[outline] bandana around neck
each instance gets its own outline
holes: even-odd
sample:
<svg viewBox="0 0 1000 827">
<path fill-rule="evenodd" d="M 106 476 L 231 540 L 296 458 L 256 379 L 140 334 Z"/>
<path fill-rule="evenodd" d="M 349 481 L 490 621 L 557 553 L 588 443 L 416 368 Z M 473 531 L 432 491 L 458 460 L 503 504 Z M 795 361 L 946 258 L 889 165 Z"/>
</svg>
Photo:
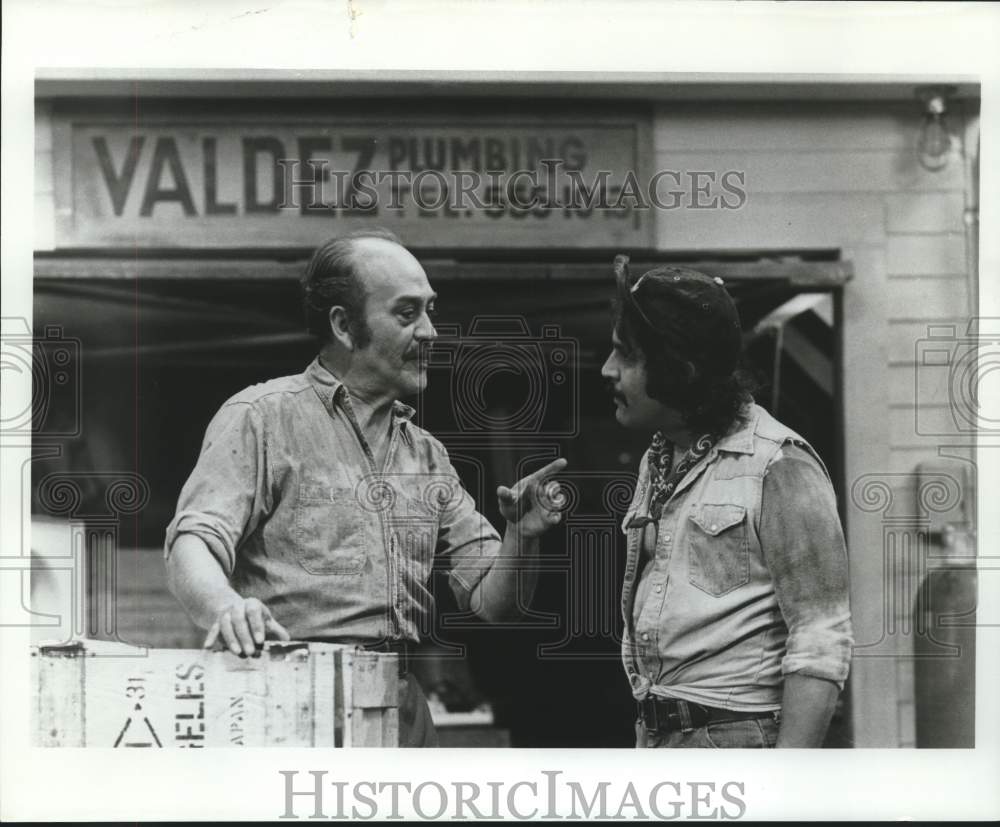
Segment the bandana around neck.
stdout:
<svg viewBox="0 0 1000 827">
<path fill-rule="evenodd" d="M 695 440 L 676 464 L 673 463 L 674 455 L 673 444 L 667 441 L 662 432 L 658 431 L 654 434 L 649 451 L 649 470 L 652 488 L 649 516 L 634 516 L 630 522 L 628 528 L 641 527 L 650 522 L 659 521 L 664 506 L 688 472 L 697 463 L 709 452 L 715 441 L 710 434 L 705 434 Z"/>
</svg>

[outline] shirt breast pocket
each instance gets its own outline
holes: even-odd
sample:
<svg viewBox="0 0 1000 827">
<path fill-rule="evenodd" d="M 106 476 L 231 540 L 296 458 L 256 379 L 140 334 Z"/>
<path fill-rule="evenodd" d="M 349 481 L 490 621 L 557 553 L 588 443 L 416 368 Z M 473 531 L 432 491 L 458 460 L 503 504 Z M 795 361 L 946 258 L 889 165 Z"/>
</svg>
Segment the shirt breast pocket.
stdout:
<svg viewBox="0 0 1000 827">
<path fill-rule="evenodd" d="M 304 570 L 316 575 L 359 574 L 364 567 L 366 556 L 365 525 L 352 489 L 304 483 L 300 485 L 294 512 L 294 555 Z"/>
<path fill-rule="evenodd" d="M 688 575 L 690 583 L 707 594 L 718 597 L 724 595 L 749 582 L 749 550 L 746 520 L 746 510 L 743 506 L 703 504 L 690 515 L 687 523 L 688 535 Z"/>
</svg>

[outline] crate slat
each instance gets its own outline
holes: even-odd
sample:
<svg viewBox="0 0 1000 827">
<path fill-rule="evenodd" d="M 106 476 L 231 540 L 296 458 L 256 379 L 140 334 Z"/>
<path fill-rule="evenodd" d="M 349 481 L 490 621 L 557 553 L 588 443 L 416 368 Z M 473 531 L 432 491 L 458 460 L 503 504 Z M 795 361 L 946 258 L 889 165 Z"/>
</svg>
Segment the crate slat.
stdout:
<svg viewBox="0 0 1000 827">
<path fill-rule="evenodd" d="M 354 679 L 353 687 L 354 697 L 353 703 L 355 708 L 383 708 L 397 705 L 397 680 L 392 680 L 398 670 L 398 656 L 394 654 L 382 654 L 371 652 L 354 653 L 353 659 Z"/>
</svg>

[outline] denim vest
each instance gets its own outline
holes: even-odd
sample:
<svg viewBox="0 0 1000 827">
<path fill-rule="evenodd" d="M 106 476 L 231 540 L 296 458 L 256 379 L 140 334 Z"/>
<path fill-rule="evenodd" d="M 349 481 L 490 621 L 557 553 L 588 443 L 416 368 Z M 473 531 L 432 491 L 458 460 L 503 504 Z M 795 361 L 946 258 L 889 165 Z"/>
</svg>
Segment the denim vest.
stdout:
<svg viewBox="0 0 1000 827">
<path fill-rule="evenodd" d="M 627 559 L 621 605 L 625 628 L 622 652 L 624 665 L 634 696 L 639 700 L 649 694 L 674 697 L 718 707 L 752 711 L 780 708 L 782 679 L 781 664 L 788 632 L 776 598 L 774 585 L 763 555 L 759 534 L 763 481 L 769 465 L 787 442 L 798 445 L 816 460 L 829 484 L 829 475 L 818 455 L 805 440 L 753 403 L 744 408 L 736 429 L 723 438 L 688 472 L 664 506 L 651 556 L 643 553 L 644 528 L 627 528 L 633 516 L 648 514 L 651 492 L 647 453 L 641 461 L 636 492 L 622 526 L 627 536 Z M 642 557 L 646 556 L 644 599 L 639 618 L 633 617 Z"/>
</svg>

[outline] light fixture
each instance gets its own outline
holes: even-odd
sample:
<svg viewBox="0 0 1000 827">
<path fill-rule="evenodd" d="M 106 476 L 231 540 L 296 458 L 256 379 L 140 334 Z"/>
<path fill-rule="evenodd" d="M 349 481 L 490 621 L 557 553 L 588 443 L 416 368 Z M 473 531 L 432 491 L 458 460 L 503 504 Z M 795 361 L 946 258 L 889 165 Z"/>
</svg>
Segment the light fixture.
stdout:
<svg viewBox="0 0 1000 827">
<path fill-rule="evenodd" d="M 956 91 L 955 86 L 925 86 L 916 88 L 915 95 L 922 101 L 924 108 L 924 118 L 917 144 L 918 161 L 926 170 L 933 171 L 943 169 L 947 164 L 951 155 L 955 139 L 949 128 L 947 117 L 949 99 Z"/>
</svg>

